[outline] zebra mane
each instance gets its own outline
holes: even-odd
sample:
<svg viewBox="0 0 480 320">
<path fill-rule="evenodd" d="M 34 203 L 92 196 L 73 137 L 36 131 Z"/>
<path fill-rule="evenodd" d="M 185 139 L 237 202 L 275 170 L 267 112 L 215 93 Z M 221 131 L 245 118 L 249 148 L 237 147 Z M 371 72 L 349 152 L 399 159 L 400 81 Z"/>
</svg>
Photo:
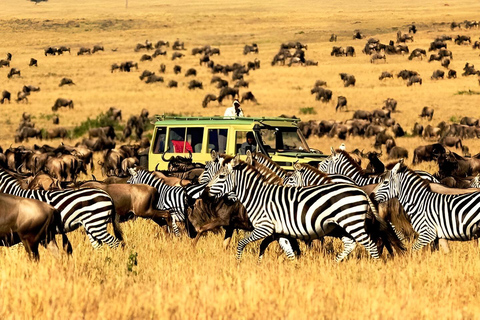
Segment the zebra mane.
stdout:
<svg viewBox="0 0 480 320">
<path fill-rule="evenodd" d="M 431 191 L 430 183 L 426 180 L 421 177 L 418 173 L 411 169 L 410 170 L 407 165 L 403 164 L 399 167 L 398 173 L 408 173 L 413 176 L 414 176 L 419 180 L 421 181 L 421 186 L 427 188 L 428 191 Z M 384 177 L 391 172 L 389 171 L 392 170 L 394 166 L 399 162 L 397 161 L 398 162 L 393 162 L 386 165 L 385 169 L 386 167 L 387 171 L 380 176 Z"/>
<path fill-rule="evenodd" d="M 16 174 L 16 173 L 4 167 L 0 166 L 0 173 L 3 172 L 7 175 L 8 179 L 10 179 L 15 182 L 15 186 L 23 189 L 19 180 L 17 179 Z"/>
<path fill-rule="evenodd" d="M 269 184 L 279 185 L 283 185 L 283 179 L 281 178 L 277 175 L 271 170 L 270 169 L 263 165 L 260 167 L 255 167 L 245 162 L 246 161 L 239 160 L 239 164 L 237 165 L 233 168 L 234 170 L 243 171 L 249 171 L 253 172 L 254 175 L 260 177 L 264 183 Z"/>
<path fill-rule="evenodd" d="M 366 176 L 366 172 L 365 171 L 351 156 L 347 151 L 338 149 L 335 151 L 338 153 L 340 153 L 346 158 L 350 165 L 354 167 L 362 176 Z"/>
<path fill-rule="evenodd" d="M 329 178 L 328 175 L 317 168 L 309 164 L 305 163 L 301 163 L 297 164 L 300 165 L 302 169 L 313 172 L 315 175 L 320 176 L 324 178 Z"/>
<path fill-rule="evenodd" d="M 279 172 L 284 175 L 287 176 L 288 176 L 287 172 L 280 166 L 275 162 L 273 161 L 267 156 L 263 154 L 259 153 L 252 153 L 252 158 L 255 160 L 260 161 L 264 163 L 268 163 L 273 169 L 274 167 L 274 172 Z"/>
</svg>

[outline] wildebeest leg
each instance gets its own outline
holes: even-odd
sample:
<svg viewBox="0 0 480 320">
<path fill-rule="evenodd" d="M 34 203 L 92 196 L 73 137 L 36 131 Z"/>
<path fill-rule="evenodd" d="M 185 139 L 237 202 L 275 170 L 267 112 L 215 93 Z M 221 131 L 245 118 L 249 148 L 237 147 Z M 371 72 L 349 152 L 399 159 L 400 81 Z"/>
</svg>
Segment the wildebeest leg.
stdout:
<svg viewBox="0 0 480 320">
<path fill-rule="evenodd" d="M 225 234 L 223 244 L 224 249 L 225 251 L 228 247 L 231 241 L 233 234 L 234 228 L 230 227 L 224 227 L 225 229 Z"/>
<path fill-rule="evenodd" d="M 220 219 L 216 219 L 211 222 L 204 225 L 200 228 L 197 234 L 197 235 L 193 241 L 193 246 L 196 246 L 197 243 L 202 234 L 206 232 L 214 229 L 223 225 L 225 225 L 225 221 Z"/>
</svg>

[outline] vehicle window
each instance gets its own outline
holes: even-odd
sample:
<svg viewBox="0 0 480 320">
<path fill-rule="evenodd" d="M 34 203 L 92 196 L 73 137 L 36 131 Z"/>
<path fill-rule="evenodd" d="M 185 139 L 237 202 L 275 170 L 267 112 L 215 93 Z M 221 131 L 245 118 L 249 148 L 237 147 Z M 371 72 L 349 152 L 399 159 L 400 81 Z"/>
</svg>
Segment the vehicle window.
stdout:
<svg viewBox="0 0 480 320">
<path fill-rule="evenodd" d="M 251 131 L 237 131 L 236 134 L 236 153 L 243 155 L 245 155 L 247 150 L 251 151 L 252 152 L 256 152 L 257 148 L 256 143 L 254 136 L 254 133 Z"/>
<path fill-rule="evenodd" d="M 218 151 L 216 152 L 224 153 L 226 149 L 227 143 L 227 141 L 228 129 L 209 129 L 208 132 L 208 144 L 207 151 L 210 152 L 213 150 Z"/>
<path fill-rule="evenodd" d="M 308 150 L 308 147 L 304 144 L 299 135 L 296 128 L 284 128 L 280 127 L 278 128 L 266 128 L 260 130 L 261 139 L 267 152 L 273 152 L 277 151 L 279 152 L 297 150 L 297 151 L 304 150 Z"/>
<path fill-rule="evenodd" d="M 182 128 L 170 128 L 169 133 L 168 149 L 167 153 L 184 153 L 193 152 L 193 150 L 191 144 L 185 139 L 186 135 L 186 128 L 184 127 Z"/>
<path fill-rule="evenodd" d="M 157 127 L 156 130 L 155 134 L 155 138 L 153 146 L 154 146 L 153 151 L 154 154 L 159 154 L 164 152 L 166 150 L 165 149 L 166 127 Z"/>
<path fill-rule="evenodd" d="M 198 153 L 202 152 L 202 145 L 204 132 L 204 128 L 187 128 L 187 137 L 186 141 L 191 145 L 193 149 L 193 153 Z"/>
</svg>

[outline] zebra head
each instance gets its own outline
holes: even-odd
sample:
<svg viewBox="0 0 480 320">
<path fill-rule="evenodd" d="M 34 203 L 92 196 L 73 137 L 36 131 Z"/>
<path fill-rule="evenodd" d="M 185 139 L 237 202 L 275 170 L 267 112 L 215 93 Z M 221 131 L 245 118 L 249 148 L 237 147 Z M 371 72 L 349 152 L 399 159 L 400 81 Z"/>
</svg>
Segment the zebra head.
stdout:
<svg viewBox="0 0 480 320">
<path fill-rule="evenodd" d="M 385 202 L 391 199 L 399 196 L 400 192 L 400 187 L 399 170 L 403 163 L 403 159 L 396 164 L 392 170 L 385 172 L 384 176 L 377 186 L 373 191 L 374 195 L 374 199 L 379 202 Z"/>
<path fill-rule="evenodd" d="M 339 172 L 335 172 L 335 164 L 338 160 L 338 159 L 341 154 L 336 152 L 332 146 L 331 148 L 331 155 L 325 159 L 318 165 L 318 169 L 323 172 L 331 174 L 337 173 Z"/>
<path fill-rule="evenodd" d="M 226 164 L 225 162 L 218 172 L 210 181 L 207 186 L 208 194 L 211 196 L 220 197 L 226 194 L 232 194 L 235 188 L 234 167 L 240 162 L 238 155 Z"/>
<path fill-rule="evenodd" d="M 480 174 L 477 174 L 477 176 L 471 180 L 470 187 L 473 188 L 480 188 Z"/>
<path fill-rule="evenodd" d="M 127 181 L 128 184 L 138 184 L 142 183 L 140 179 L 141 179 L 142 173 L 143 175 L 144 170 L 141 170 L 129 169 L 131 176 Z"/>
<path fill-rule="evenodd" d="M 206 162 L 206 163 L 204 171 L 200 177 L 199 179 L 199 183 L 201 184 L 206 183 L 212 180 L 219 171 L 222 165 L 224 158 L 222 157 L 217 153 L 216 153 L 213 149 L 211 153 L 212 159 L 213 160 Z"/>
<path fill-rule="evenodd" d="M 291 175 L 285 180 L 284 184 L 285 186 L 296 187 L 301 187 L 305 186 L 305 182 L 303 178 L 306 169 L 298 165 L 298 163 L 294 163 L 293 167 L 295 169 Z"/>
</svg>

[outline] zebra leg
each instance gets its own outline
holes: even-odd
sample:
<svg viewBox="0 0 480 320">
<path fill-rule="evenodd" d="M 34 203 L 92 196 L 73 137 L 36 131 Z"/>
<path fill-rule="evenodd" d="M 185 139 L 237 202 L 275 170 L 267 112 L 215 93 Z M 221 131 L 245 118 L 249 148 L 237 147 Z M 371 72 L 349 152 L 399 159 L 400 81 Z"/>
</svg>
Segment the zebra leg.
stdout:
<svg viewBox="0 0 480 320">
<path fill-rule="evenodd" d="M 93 226 L 89 224 L 85 225 L 85 229 L 86 229 L 93 247 L 96 249 L 103 243 L 107 244 L 111 248 L 117 248 L 120 244 L 119 240 L 114 237 L 107 232 L 107 222 L 102 220 L 100 225 L 95 225 Z M 97 243 L 100 241 L 102 242 L 99 244 Z"/>
<path fill-rule="evenodd" d="M 88 232 L 87 231 L 87 235 L 94 249 L 99 249 L 102 245 L 102 243 L 98 241 Z"/>
<path fill-rule="evenodd" d="M 379 259 L 380 257 L 377 246 L 372 240 L 367 232 L 364 223 L 359 226 L 358 224 L 353 224 L 349 226 L 345 226 L 340 224 L 349 235 L 357 242 L 363 245 L 373 259 Z"/>
<path fill-rule="evenodd" d="M 390 221 L 389 223 L 390 225 L 394 231 L 399 240 L 403 242 L 405 240 L 405 236 L 402 231 L 399 230 L 395 228 L 395 227 Z"/>
<path fill-rule="evenodd" d="M 290 260 L 294 260 L 295 258 L 295 253 L 291 243 L 288 238 L 281 237 L 278 241 L 280 246 L 283 250 L 287 256 L 288 259 Z M 297 243 L 297 248 L 298 246 L 298 241 Z"/>
<path fill-rule="evenodd" d="M 177 221 L 175 217 L 172 217 L 172 228 L 174 233 L 176 237 L 180 237 L 180 231 L 176 223 L 176 221 Z"/>
<path fill-rule="evenodd" d="M 265 238 L 273 234 L 274 230 L 274 224 L 268 221 L 264 221 L 263 223 L 253 230 L 253 231 L 248 237 L 243 239 L 239 241 L 237 249 L 237 254 L 236 256 L 237 260 L 241 260 L 242 254 L 245 247 L 248 243 L 259 240 L 260 239 Z"/>
<path fill-rule="evenodd" d="M 344 249 L 343 252 L 338 255 L 335 260 L 337 261 L 335 262 L 340 262 L 344 259 L 355 249 L 356 245 L 356 244 L 355 240 L 350 237 L 345 236 L 341 238 L 341 239 L 344 245 Z"/>
</svg>

